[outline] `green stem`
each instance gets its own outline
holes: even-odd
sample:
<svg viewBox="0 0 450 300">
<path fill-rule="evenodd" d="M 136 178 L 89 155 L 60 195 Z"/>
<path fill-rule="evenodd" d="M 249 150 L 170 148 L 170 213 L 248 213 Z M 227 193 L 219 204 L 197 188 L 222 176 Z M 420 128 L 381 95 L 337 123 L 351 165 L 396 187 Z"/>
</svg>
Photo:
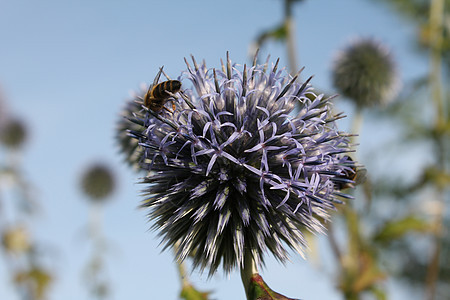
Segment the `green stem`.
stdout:
<svg viewBox="0 0 450 300">
<path fill-rule="evenodd" d="M 254 274 L 258 274 L 257 266 L 256 265 L 251 252 L 249 249 L 246 249 L 244 257 L 244 262 L 242 267 L 241 265 L 241 277 L 244 287 L 247 299 L 249 299 L 249 288 L 251 279 Z"/>
<path fill-rule="evenodd" d="M 177 265 L 181 282 L 182 286 L 184 287 L 190 285 L 190 284 L 186 270 L 186 267 L 184 262 L 178 262 L 177 260 Z"/>
<path fill-rule="evenodd" d="M 444 11 L 444 0 L 432 0 L 430 8 L 430 30 L 431 34 L 430 38 L 431 50 L 430 60 L 431 67 L 430 78 L 429 78 L 432 91 L 432 96 L 435 106 L 437 116 L 436 121 L 436 126 L 442 126 L 445 118 L 442 90 L 442 53 L 443 33 Z"/>
<path fill-rule="evenodd" d="M 439 271 L 441 249 L 442 249 L 443 219 L 442 211 L 445 209 L 442 209 L 436 216 L 434 222 L 436 229 L 434 237 L 434 247 L 433 251 L 427 271 L 426 280 L 426 299 L 431 300 L 435 299 L 436 289 L 436 284 L 438 279 Z M 443 198 L 442 196 L 438 198 Z"/>
<path fill-rule="evenodd" d="M 176 262 L 180 279 L 183 288 L 190 285 L 189 277 L 186 270 L 186 266 L 184 262 L 177 260 L 176 261 Z M 179 245 L 177 244 L 179 243 L 175 244 L 173 249 L 175 256 L 178 251 Z"/>
</svg>

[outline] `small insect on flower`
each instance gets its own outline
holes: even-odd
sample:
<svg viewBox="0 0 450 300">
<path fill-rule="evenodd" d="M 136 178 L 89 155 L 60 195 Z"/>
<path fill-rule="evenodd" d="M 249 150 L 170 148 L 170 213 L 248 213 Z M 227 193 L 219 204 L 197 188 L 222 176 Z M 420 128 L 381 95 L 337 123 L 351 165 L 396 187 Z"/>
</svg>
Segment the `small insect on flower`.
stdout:
<svg viewBox="0 0 450 300">
<path fill-rule="evenodd" d="M 171 94 L 175 94 L 181 90 L 181 82 L 177 80 L 168 80 L 155 85 L 150 87 L 146 94 L 144 98 L 144 105 L 148 108 L 155 112 L 160 112 L 163 108 L 169 112 L 173 113 L 175 110 L 175 104 L 172 102 L 173 111 L 171 111 L 164 106 L 167 101 L 169 101 Z"/>
<path fill-rule="evenodd" d="M 349 188 L 354 188 L 354 186 L 364 183 L 366 180 L 366 176 L 367 170 L 361 167 L 357 167 L 351 157 L 345 154 L 342 159 L 348 161 L 351 165 L 348 170 L 344 170 L 342 175 L 335 177 L 335 187 L 337 190 L 341 190 Z"/>
</svg>

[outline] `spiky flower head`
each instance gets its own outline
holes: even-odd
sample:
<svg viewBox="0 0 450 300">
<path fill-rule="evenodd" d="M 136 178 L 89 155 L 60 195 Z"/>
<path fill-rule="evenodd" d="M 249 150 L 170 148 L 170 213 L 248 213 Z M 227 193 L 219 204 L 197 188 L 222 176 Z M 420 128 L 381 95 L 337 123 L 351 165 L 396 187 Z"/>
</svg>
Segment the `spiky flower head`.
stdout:
<svg viewBox="0 0 450 300">
<path fill-rule="evenodd" d="M 137 131 L 142 129 L 142 126 L 134 123 L 130 123 L 128 119 L 133 117 L 134 115 L 140 118 L 144 117 L 140 111 L 142 106 L 135 101 L 146 93 L 142 92 L 134 95 L 131 99 L 127 101 L 117 125 L 116 136 L 116 140 L 118 144 L 120 151 L 125 155 L 125 159 L 126 163 L 134 169 L 137 170 L 139 169 L 139 160 L 141 157 L 142 148 L 139 146 L 139 142 L 128 134 L 127 130 Z"/>
<path fill-rule="evenodd" d="M 383 44 L 372 39 L 358 39 L 352 43 L 345 49 L 339 52 L 334 62 L 332 74 L 334 85 L 342 95 L 355 102 L 359 108 L 367 107 L 385 105 L 396 97 L 400 85 L 396 67 L 389 51 Z"/>
<path fill-rule="evenodd" d="M 89 198 L 91 200 L 95 202 L 101 202 L 106 200 L 112 193 L 115 187 L 115 182 L 113 174 L 109 167 L 101 163 L 97 163 L 92 165 L 87 168 L 82 176 L 81 181 L 81 187 L 83 191 Z"/>
<path fill-rule="evenodd" d="M 23 146 L 24 142 L 26 141 L 27 135 L 27 128 L 25 124 L 22 120 L 15 118 L 7 118 L 0 129 L 0 142 L 6 147 L 12 149 L 17 149 Z"/>
<path fill-rule="evenodd" d="M 149 173 L 144 179 L 146 198 L 141 206 L 149 208 L 149 216 L 166 247 L 176 247 L 178 260 L 192 256 L 194 266 L 213 274 L 222 265 L 226 273 L 243 264 L 244 256 L 250 254 L 258 265 L 262 264 L 265 252 L 271 252 L 280 262 L 288 259 L 288 247 L 302 253 L 306 245 L 302 230 L 318 232 L 324 230 L 320 220 L 326 219 L 330 210 L 343 194 L 337 189 L 337 182 L 351 181 L 343 176 L 355 163 L 342 153 L 350 151 L 347 135 L 338 131 L 334 122 L 343 116 L 331 114 L 331 102 L 322 95 L 316 95 L 308 84 L 311 78 L 302 84 L 296 82 L 297 76 L 292 77 L 284 70 L 277 70 L 277 63 L 269 69 L 268 64 L 258 65 L 255 60 L 252 67 L 239 67 L 227 58 L 221 69 L 207 69 L 205 63 L 198 65 L 193 57 L 193 67 L 186 60 L 187 70 L 178 79 L 183 82 L 182 91 L 176 95 L 176 110 L 172 113 L 163 110 L 157 114 L 143 106 L 144 118 L 136 117 L 131 121 L 142 126 L 142 131 L 129 130 L 130 134 L 144 147 L 140 166 Z M 294 112 L 295 106 L 300 107 L 299 112 Z"/>
</svg>

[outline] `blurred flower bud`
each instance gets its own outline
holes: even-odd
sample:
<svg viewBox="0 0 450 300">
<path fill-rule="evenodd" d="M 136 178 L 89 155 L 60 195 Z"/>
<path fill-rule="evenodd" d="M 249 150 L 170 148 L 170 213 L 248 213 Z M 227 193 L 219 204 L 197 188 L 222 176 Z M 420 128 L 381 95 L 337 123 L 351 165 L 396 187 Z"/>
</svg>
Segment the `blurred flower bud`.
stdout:
<svg viewBox="0 0 450 300">
<path fill-rule="evenodd" d="M 102 164 L 96 164 L 89 167 L 85 172 L 82 177 L 81 183 L 83 192 L 93 201 L 102 201 L 106 199 L 113 192 L 115 185 L 114 178 L 111 170 L 107 167 Z"/>
<path fill-rule="evenodd" d="M 399 79 L 394 62 L 387 48 L 377 41 L 370 39 L 358 39 L 338 54 L 334 62 L 332 73 L 334 87 L 344 96 L 352 100 L 360 108 L 367 107 L 385 105 L 396 97 L 400 86 Z"/>
<path fill-rule="evenodd" d="M 5 146 L 12 149 L 16 149 L 21 147 L 24 143 L 26 139 L 27 135 L 27 129 L 24 123 L 17 119 L 7 119 L 0 128 L 0 142 Z"/>
</svg>

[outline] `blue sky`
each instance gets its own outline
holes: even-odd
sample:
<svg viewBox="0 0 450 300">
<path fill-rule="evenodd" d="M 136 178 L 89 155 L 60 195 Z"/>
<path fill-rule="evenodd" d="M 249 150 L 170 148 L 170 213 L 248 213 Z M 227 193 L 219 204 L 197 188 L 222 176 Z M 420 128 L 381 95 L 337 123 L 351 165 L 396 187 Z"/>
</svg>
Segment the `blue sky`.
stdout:
<svg viewBox="0 0 450 300">
<path fill-rule="evenodd" d="M 90 253 L 84 233 L 88 219 L 89 206 L 78 188 L 80 173 L 92 162 L 103 161 L 116 171 L 117 192 L 105 208 L 103 231 L 112 245 L 106 254 L 108 271 L 112 288 L 112 299 L 176 299 L 180 288 L 170 252 L 161 253 L 155 233 L 149 232 L 145 212 L 137 209 L 140 200 L 137 176 L 123 165 L 114 140 L 114 129 L 121 109 L 131 90 L 137 90 L 141 83 L 151 81 L 162 64 L 169 75 L 176 77 L 185 69 L 183 58 L 192 54 L 199 60 L 205 59 L 209 67 L 217 66 L 228 50 L 233 62 L 248 63 L 249 44 L 261 31 L 280 23 L 282 16 L 282 1 L 273 0 L 185 1 L 55 1 L 5 0 L 0 2 L 0 83 L 7 98 L 8 111 L 26 120 L 31 135 L 22 157 L 25 175 L 37 188 L 37 198 L 41 204 L 41 212 L 33 221 L 33 236 L 55 250 L 49 266 L 56 276 L 50 299 L 89 299 L 81 279 L 81 273 Z M 417 77 L 424 72 L 426 65 L 411 49 L 415 30 L 383 5 L 369 0 L 307 0 L 295 6 L 296 36 L 300 65 L 305 67 L 304 76 L 315 75 L 312 85 L 332 92 L 329 72 L 334 53 L 353 38 L 360 36 L 376 38 L 391 48 L 403 80 Z M 333 275 L 321 271 L 295 255 L 290 263 L 283 267 L 270 258 L 262 274 L 271 287 L 289 296 L 305 299 L 341 299 L 333 285 Z M 210 280 L 194 272 L 191 279 L 200 287 L 213 291 L 215 299 L 244 299 L 238 271 L 227 277 L 219 275 Z M 285 47 L 279 43 L 273 43 L 261 50 L 264 55 L 271 54 L 273 60 L 280 56 L 282 65 L 287 65 Z M 4 272 L 0 266 L 0 299 L 17 300 Z M 402 291 L 392 286 L 393 299 L 401 299 Z M 377 136 L 377 131 L 368 125 L 366 131 Z M 327 247 L 326 241 L 320 240 L 319 246 Z M 338 107 L 346 108 L 346 104 L 338 103 Z M 329 262 L 325 257 L 321 264 Z"/>
</svg>

